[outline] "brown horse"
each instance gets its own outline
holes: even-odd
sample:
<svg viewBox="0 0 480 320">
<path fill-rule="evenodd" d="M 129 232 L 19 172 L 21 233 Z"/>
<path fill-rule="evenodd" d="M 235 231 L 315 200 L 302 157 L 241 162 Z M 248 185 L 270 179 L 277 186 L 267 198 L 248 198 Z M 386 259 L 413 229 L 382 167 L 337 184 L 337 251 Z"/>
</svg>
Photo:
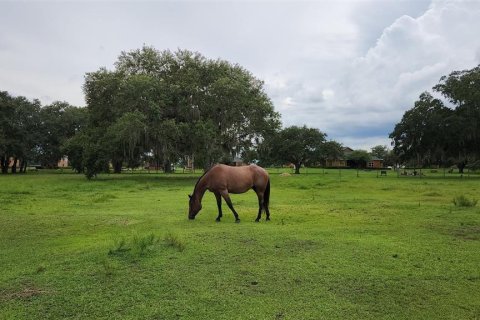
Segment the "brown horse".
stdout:
<svg viewBox="0 0 480 320">
<path fill-rule="evenodd" d="M 269 204 L 270 192 L 270 180 L 267 172 L 259 166 L 253 165 L 238 167 L 232 167 L 225 165 L 217 164 L 201 176 L 194 187 L 193 195 L 189 195 L 189 219 L 195 219 L 195 217 L 202 207 L 201 203 L 204 193 L 208 190 L 214 193 L 217 201 L 218 211 L 218 216 L 215 221 L 219 222 L 222 216 L 221 200 L 223 196 L 228 206 L 235 216 L 236 222 L 240 222 L 238 215 L 233 206 L 230 198 L 229 193 L 237 194 L 246 192 L 250 189 L 254 190 L 258 196 L 259 208 L 258 215 L 255 221 L 258 222 L 261 218 L 262 209 L 266 212 L 266 221 L 270 220 Z"/>
</svg>

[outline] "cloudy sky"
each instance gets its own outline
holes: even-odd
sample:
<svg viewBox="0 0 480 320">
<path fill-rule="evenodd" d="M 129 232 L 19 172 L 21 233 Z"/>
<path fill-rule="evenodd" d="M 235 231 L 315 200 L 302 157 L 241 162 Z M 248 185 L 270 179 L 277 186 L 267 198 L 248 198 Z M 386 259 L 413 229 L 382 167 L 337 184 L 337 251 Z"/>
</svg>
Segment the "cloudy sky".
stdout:
<svg viewBox="0 0 480 320">
<path fill-rule="evenodd" d="M 328 137 L 353 148 L 369 149 L 377 144 L 390 145 L 388 134 L 421 93 L 438 83 L 440 77 L 453 71 L 473 68 L 480 63 L 480 0 L 354 0 L 320 1 L 126 1 L 0 1 L 0 90 L 30 98 L 39 98 L 44 105 L 59 99 L 78 106 L 85 105 L 82 87 L 85 73 L 104 67 L 111 69 L 120 52 L 140 48 L 144 44 L 163 50 L 187 49 L 199 52 L 209 58 L 221 58 L 241 65 L 265 82 L 265 88 L 282 117 L 283 126 L 306 124 L 327 133 Z"/>
</svg>

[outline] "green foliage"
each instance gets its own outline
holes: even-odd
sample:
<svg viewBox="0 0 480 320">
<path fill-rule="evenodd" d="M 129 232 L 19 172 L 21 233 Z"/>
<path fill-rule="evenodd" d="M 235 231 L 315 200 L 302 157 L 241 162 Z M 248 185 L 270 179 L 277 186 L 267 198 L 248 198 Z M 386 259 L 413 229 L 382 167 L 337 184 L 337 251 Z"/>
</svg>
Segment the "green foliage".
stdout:
<svg viewBox="0 0 480 320">
<path fill-rule="evenodd" d="M 319 130 L 315 128 L 292 126 L 281 130 L 274 134 L 269 135 L 262 145 L 261 157 L 264 162 L 282 163 L 293 163 L 295 166 L 295 173 L 300 173 L 300 167 L 305 164 L 314 164 L 322 159 L 322 153 L 326 135 Z"/>
<path fill-rule="evenodd" d="M 8 159 L 13 158 L 20 162 L 19 172 L 25 172 L 29 162 L 39 164 L 48 168 L 54 168 L 63 155 L 62 144 L 85 127 L 87 114 L 85 109 L 73 107 L 64 102 L 58 102 L 42 107 L 38 100 L 30 101 L 23 97 L 12 97 L 6 92 L 0 92 L 0 154 L 2 173 L 8 173 Z M 11 172 L 16 173 L 17 169 L 14 165 Z"/>
<path fill-rule="evenodd" d="M 21 162 L 19 169 L 21 173 L 25 171 L 27 161 L 34 159 L 39 155 L 39 141 L 41 137 L 39 129 L 41 125 L 39 117 L 40 109 L 40 103 L 38 100 L 30 101 L 23 97 L 12 97 L 6 92 L 0 92 L 0 158 L 0 162 L 2 173 L 7 173 L 8 169 L 8 160 L 12 158 Z M 17 169 L 15 160 L 12 169 L 12 173 L 16 173 Z"/>
<path fill-rule="evenodd" d="M 370 154 L 374 157 L 381 158 L 379 159 L 384 159 L 388 157 L 389 150 L 388 150 L 387 146 L 383 145 L 378 145 L 373 147 L 372 146 Z"/>
<path fill-rule="evenodd" d="M 473 199 L 469 199 L 464 195 L 459 195 L 461 196 L 454 197 L 453 201 L 452 201 L 455 206 L 460 207 L 473 207 L 477 205 L 478 200 Z"/>
<path fill-rule="evenodd" d="M 321 149 L 320 156 L 321 154 L 321 159 L 324 161 L 328 159 L 331 160 L 336 160 L 340 159 L 344 157 L 343 147 L 341 143 L 331 140 L 322 144 Z"/>
<path fill-rule="evenodd" d="M 102 140 L 102 146 L 113 165 L 115 172 L 120 172 L 121 166 L 127 162 L 134 166 L 146 155 L 149 160 L 162 163 L 167 173 L 172 163 L 176 162 L 185 155 L 192 155 L 206 166 L 224 160 L 230 161 L 235 154 L 239 154 L 252 147 L 254 140 L 279 127 L 279 115 L 274 110 L 271 102 L 264 91 L 262 82 L 254 78 L 251 73 L 241 67 L 222 60 L 209 60 L 198 53 L 182 50 L 173 53 L 169 51 L 159 51 L 151 47 L 144 46 L 140 49 L 121 53 L 115 65 L 115 70 L 109 71 L 103 68 L 98 71 L 87 74 L 84 88 L 87 104 L 91 115 L 90 127 L 104 127 L 104 135 L 99 137 L 92 136 L 90 140 Z M 93 168 L 87 171 L 98 172 Z"/>
<path fill-rule="evenodd" d="M 36 160 L 45 168 L 55 168 L 58 162 L 64 155 L 62 147 L 70 139 L 86 127 L 88 114 L 86 108 L 77 108 L 72 106 L 65 102 L 55 102 L 50 105 L 45 106 L 40 109 L 39 116 L 39 120 L 41 124 L 38 139 L 38 155 Z"/>
<path fill-rule="evenodd" d="M 480 156 L 480 126 L 480 104 L 478 103 L 480 95 L 480 65 L 470 70 L 454 71 L 448 76 L 443 76 L 433 90 L 441 94 L 450 101 L 454 108 L 447 107 L 441 100 L 435 98 L 428 92 L 422 93 L 412 109 L 408 110 L 389 137 L 393 140 L 395 153 L 405 162 L 411 160 L 415 161 L 417 165 L 439 164 L 446 165 L 457 163 L 461 173 L 466 163 L 479 160 Z"/>
</svg>

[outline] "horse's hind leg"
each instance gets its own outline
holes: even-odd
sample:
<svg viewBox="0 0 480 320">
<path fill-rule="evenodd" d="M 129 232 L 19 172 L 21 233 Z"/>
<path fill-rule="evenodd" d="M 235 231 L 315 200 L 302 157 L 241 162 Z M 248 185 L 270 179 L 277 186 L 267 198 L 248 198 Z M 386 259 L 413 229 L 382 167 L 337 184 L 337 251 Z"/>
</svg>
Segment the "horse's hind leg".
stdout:
<svg viewBox="0 0 480 320">
<path fill-rule="evenodd" d="M 259 206 L 258 214 L 256 219 L 255 222 L 259 222 L 261 218 L 261 216 L 262 210 L 264 206 L 263 195 L 262 195 L 258 193 L 257 194 L 258 198 Z"/>
<path fill-rule="evenodd" d="M 268 204 L 264 204 L 264 208 L 266 213 L 266 221 L 270 221 L 270 215 L 269 208 Z"/>
<path fill-rule="evenodd" d="M 235 210 L 233 206 L 232 202 L 229 196 L 228 192 L 224 191 L 226 192 L 221 192 L 221 196 L 224 198 L 226 203 L 233 213 L 235 217 L 235 219 L 237 223 L 241 221 L 240 220 L 238 214 Z"/>
<path fill-rule="evenodd" d="M 222 212 L 222 207 L 221 209 L 222 203 L 222 198 L 220 193 L 216 192 L 215 195 L 217 203 L 218 211 L 218 217 L 216 219 L 217 222 L 220 222 L 223 215 Z"/>
</svg>

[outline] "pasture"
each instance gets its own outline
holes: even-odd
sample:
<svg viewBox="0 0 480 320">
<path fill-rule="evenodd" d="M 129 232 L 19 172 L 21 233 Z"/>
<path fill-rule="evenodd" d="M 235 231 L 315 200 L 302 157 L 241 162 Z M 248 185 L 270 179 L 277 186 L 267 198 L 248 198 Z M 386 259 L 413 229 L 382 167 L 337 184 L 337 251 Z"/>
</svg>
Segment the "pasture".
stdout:
<svg viewBox="0 0 480 320">
<path fill-rule="evenodd" d="M 258 205 L 254 191 L 231 197 L 242 222 L 238 224 L 225 204 L 223 222 L 215 223 L 217 213 L 215 197 L 207 192 L 203 200 L 203 208 L 193 221 L 188 220 L 188 198 L 199 175 L 175 174 L 138 174 L 102 175 L 90 182 L 81 175 L 36 173 L 0 176 L 0 319 L 480 319 L 480 204 L 470 207 L 455 206 L 452 199 L 461 195 L 473 200 L 480 198 L 480 179 L 476 177 L 464 178 L 443 178 L 443 174 L 428 174 L 424 177 L 398 177 L 389 171 L 387 176 L 377 177 L 376 172 L 337 171 L 308 170 L 308 174 L 282 176 L 274 168 L 271 172 L 271 221 L 255 223 Z"/>
</svg>

